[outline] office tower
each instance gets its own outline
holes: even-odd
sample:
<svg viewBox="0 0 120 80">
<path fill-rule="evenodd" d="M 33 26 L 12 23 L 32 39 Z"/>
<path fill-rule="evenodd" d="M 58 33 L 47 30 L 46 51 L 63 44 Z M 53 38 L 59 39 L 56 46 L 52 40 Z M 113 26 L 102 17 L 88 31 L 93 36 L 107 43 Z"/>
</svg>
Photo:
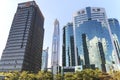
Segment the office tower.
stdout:
<svg viewBox="0 0 120 80">
<path fill-rule="evenodd" d="M 56 19 L 54 23 L 54 30 L 53 34 L 52 47 L 52 51 L 51 62 L 52 70 L 53 74 L 57 74 L 59 71 L 59 55 L 60 51 L 59 50 L 60 46 L 59 48 L 60 44 L 60 34 L 59 25 L 59 21 Z"/>
<path fill-rule="evenodd" d="M 5 49 L 4 49 L 0 63 L 0 71 L 24 71 L 22 70 L 37 72 L 41 69 L 41 59 L 43 43 L 44 31 L 43 24 L 44 26 L 44 18 L 39 8 L 35 2 L 36 1 L 28 1 L 30 2 L 19 3 L 12 23 L 8 38 Z"/>
<path fill-rule="evenodd" d="M 106 15 L 105 10 L 104 8 L 94 7 L 87 7 L 84 9 L 82 9 L 75 13 L 73 17 L 74 34 L 75 42 L 75 53 L 76 65 L 82 65 L 84 70 L 84 68 L 98 68 L 103 71 L 105 72 L 110 70 L 112 66 L 112 54 L 114 51 L 113 45 L 111 40 L 109 27 Z"/>
<path fill-rule="evenodd" d="M 108 18 L 109 25 L 111 30 L 113 42 L 115 47 L 116 53 L 117 54 L 113 54 L 113 59 L 114 63 L 116 63 L 120 64 L 120 26 L 118 20 L 114 18 L 110 18 L 109 20 Z"/>
<path fill-rule="evenodd" d="M 71 66 L 75 66 L 75 55 L 74 46 L 74 42 L 73 29 L 73 23 L 68 23 L 67 25 L 63 27 L 63 39 L 62 52 L 62 66 L 68 67 Z"/>
<path fill-rule="evenodd" d="M 43 50 L 42 55 L 42 61 L 41 70 L 46 71 L 47 71 L 48 61 L 48 48 L 45 50 Z"/>
</svg>

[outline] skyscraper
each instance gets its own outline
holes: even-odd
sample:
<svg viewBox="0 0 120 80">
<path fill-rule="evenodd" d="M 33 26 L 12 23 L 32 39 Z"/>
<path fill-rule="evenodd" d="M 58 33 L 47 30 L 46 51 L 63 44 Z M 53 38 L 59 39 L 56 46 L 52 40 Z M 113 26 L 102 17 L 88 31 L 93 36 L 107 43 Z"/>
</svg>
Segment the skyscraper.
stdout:
<svg viewBox="0 0 120 80">
<path fill-rule="evenodd" d="M 74 42 L 73 29 L 73 23 L 68 23 L 67 25 L 63 27 L 63 39 L 62 52 L 62 66 L 66 66 L 67 67 L 71 66 L 75 66 L 75 55 L 74 46 Z"/>
<path fill-rule="evenodd" d="M 120 64 L 120 26 L 118 20 L 114 18 L 110 18 L 109 20 L 108 18 L 109 25 L 111 30 L 113 42 L 116 50 L 116 54 L 113 54 L 113 57 L 114 61 L 113 59 L 114 63 L 116 63 Z"/>
<path fill-rule="evenodd" d="M 98 68 L 103 71 L 105 71 L 105 72 L 110 70 L 112 66 L 112 60 L 113 62 L 112 56 L 112 52 L 113 54 L 114 50 L 110 34 L 109 32 L 110 32 L 108 23 L 106 15 L 105 10 L 104 8 L 94 7 L 87 7 L 84 9 L 82 9 L 75 13 L 73 17 L 74 34 L 75 42 L 75 53 L 76 65 L 83 65 L 83 69 L 86 68 Z"/>
<path fill-rule="evenodd" d="M 25 70 L 29 71 L 38 72 L 41 68 L 41 57 L 43 44 L 44 30 L 43 25 L 44 27 L 44 18 L 39 8 L 35 2 L 36 1 L 28 1 L 30 2 L 19 3 L 17 9 L 16 13 L 15 13 L 14 17 L 9 34 L 5 49 L 4 50 L 1 58 L 0 65 L 0 71 L 21 71 Z"/>
<path fill-rule="evenodd" d="M 59 48 L 60 44 L 60 34 L 59 25 L 59 21 L 56 19 L 54 23 L 54 30 L 53 34 L 52 47 L 52 53 L 51 62 L 52 70 L 53 74 L 57 74 L 59 71 L 59 58 L 60 48 L 59 50 L 60 46 Z"/>
<path fill-rule="evenodd" d="M 41 70 L 46 71 L 47 71 L 48 61 L 48 48 L 45 50 L 43 50 L 42 55 L 42 64 L 41 67 L 42 65 Z"/>
</svg>

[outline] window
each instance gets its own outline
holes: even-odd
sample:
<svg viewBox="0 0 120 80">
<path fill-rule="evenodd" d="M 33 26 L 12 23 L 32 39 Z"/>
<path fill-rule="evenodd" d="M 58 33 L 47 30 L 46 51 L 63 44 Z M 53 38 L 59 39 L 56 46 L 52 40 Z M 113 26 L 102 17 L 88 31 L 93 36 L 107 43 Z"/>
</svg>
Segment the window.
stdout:
<svg viewBox="0 0 120 80">
<path fill-rule="evenodd" d="M 86 12 L 83 10 L 82 13 L 83 14 Z"/>
<path fill-rule="evenodd" d="M 99 7 L 97 10 L 98 11 L 100 11 Z"/>
<path fill-rule="evenodd" d="M 95 11 L 95 9 L 92 10 Z"/>
<path fill-rule="evenodd" d="M 80 14 L 80 11 L 77 13 Z"/>
</svg>

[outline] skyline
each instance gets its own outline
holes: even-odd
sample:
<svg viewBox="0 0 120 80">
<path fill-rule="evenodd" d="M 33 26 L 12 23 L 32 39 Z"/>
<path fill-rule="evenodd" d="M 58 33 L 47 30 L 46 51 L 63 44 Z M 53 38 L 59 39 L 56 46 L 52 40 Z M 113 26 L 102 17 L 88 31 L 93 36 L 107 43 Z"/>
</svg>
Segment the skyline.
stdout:
<svg viewBox="0 0 120 80">
<path fill-rule="evenodd" d="M 84 0 L 78 1 L 80 0 L 74 1 L 75 0 L 70 1 L 66 0 L 67 1 L 63 0 L 59 1 L 57 0 L 53 0 L 50 2 L 47 1 L 49 0 L 44 0 L 38 1 L 40 0 L 35 0 L 44 16 L 45 20 L 44 25 L 45 32 L 44 39 L 44 44 L 43 49 L 47 48 L 48 46 L 49 48 L 49 53 L 48 51 L 49 57 L 49 61 L 51 60 L 51 56 L 50 56 L 52 52 L 51 50 L 52 46 L 52 38 L 54 28 L 54 20 L 57 18 L 59 20 L 60 24 L 60 34 L 61 36 L 62 34 L 62 29 L 67 23 L 72 21 L 73 14 L 77 11 L 81 9 L 89 6 L 94 7 L 101 7 L 105 8 L 106 12 L 108 18 L 115 18 L 119 20 L 120 22 L 120 11 L 118 11 L 120 6 L 119 4 L 120 2 L 119 0 L 109 2 L 109 0 L 104 1 L 99 0 L 95 1 L 97 0 Z M 2 53 L 4 48 L 5 48 L 6 43 L 8 36 L 10 28 L 12 23 L 13 17 L 16 11 L 18 3 L 25 2 L 29 0 L 19 0 L 15 1 L 15 0 L 14 1 L 4 0 L 0 6 L 1 16 L 0 14 L 1 19 L 0 17 L 1 24 L 0 35 L 0 57 Z M 60 49 L 62 44 L 62 38 L 60 35 Z M 50 62 L 48 62 L 50 66 L 51 62 Z M 61 48 L 60 50 L 61 51 L 60 54 L 62 53 Z M 52 33 L 52 34 L 50 34 L 48 33 Z M 62 3 L 62 7 L 61 5 Z M 112 6 L 113 5 L 115 6 Z"/>
</svg>

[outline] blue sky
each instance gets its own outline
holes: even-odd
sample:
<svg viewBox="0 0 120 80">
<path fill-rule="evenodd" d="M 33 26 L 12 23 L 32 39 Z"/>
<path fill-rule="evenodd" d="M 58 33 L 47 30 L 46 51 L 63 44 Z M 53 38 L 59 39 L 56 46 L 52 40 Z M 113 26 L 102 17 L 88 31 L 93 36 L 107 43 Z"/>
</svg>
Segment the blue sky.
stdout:
<svg viewBox="0 0 120 80">
<path fill-rule="evenodd" d="M 117 18 L 120 22 L 120 0 L 35 0 L 43 14 L 45 18 L 44 27 L 45 31 L 44 40 L 44 45 L 43 49 L 47 49 L 45 48 L 49 47 L 49 60 L 51 56 L 50 57 L 52 50 L 51 52 L 52 42 L 52 38 L 54 26 L 53 25 L 55 19 L 57 18 L 59 20 L 61 33 L 61 43 L 62 41 L 62 30 L 63 26 L 67 24 L 68 22 L 72 22 L 72 15 L 77 11 L 81 9 L 89 6 L 94 7 L 102 7 L 106 9 L 106 13 L 108 18 Z M 6 44 L 7 39 L 12 22 L 13 18 L 17 8 L 17 4 L 19 3 L 29 1 L 27 0 L 3 0 L 1 1 L 0 10 L 0 25 L 1 23 L 0 30 L 0 57 L 1 55 L 3 50 Z M 49 66 L 50 64 L 50 59 L 49 61 Z"/>
</svg>

